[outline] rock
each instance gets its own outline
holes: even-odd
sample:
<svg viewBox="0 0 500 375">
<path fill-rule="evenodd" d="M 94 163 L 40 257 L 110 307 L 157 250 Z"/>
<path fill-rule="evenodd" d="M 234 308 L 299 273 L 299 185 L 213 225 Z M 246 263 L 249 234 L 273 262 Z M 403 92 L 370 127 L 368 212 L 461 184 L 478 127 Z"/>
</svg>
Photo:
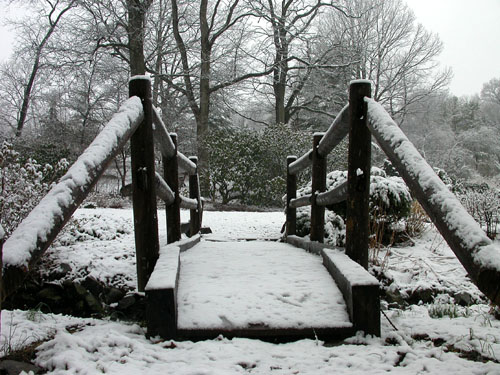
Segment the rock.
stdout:
<svg viewBox="0 0 500 375">
<path fill-rule="evenodd" d="M 463 291 L 464 292 L 460 292 L 454 295 L 455 302 L 460 305 L 463 306 L 469 306 L 473 304 L 474 300 L 474 299 L 470 293 Z"/>
<path fill-rule="evenodd" d="M 60 285 L 53 284 L 49 284 L 42 289 L 37 293 L 37 298 L 48 304 L 50 306 L 56 306 L 60 305 L 63 300 L 64 290 Z"/>
<path fill-rule="evenodd" d="M 121 310 L 125 310 L 129 308 L 135 304 L 136 300 L 135 296 L 133 295 L 127 295 L 118 302 L 118 309 Z"/>
<path fill-rule="evenodd" d="M 92 293 L 88 292 L 85 296 L 85 301 L 91 313 L 96 314 L 102 314 L 104 311 L 102 306 L 100 302 Z"/>
<path fill-rule="evenodd" d="M 119 302 L 125 295 L 125 292 L 117 288 L 111 287 L 105 296 L 105 303 L 109 305 L 110 304 Z"/>
<path fill-rule="evenodd" d="M 13 375 L 17 375 L 24 371 L 27 375 L 31 370 L 34 374 L 38 374 L 42 372 L 41 368 L 30 363 L 21 362 L 17 361 L 9 360 L 4 360 L 0 362 L 0 373 L 3 374 Z"/>
<path fill-rule="evenodd" d="M 82 282 L 82 286 L 83 286 L 95 296 L 99 296 L 103 293 L 104 289 L 103 285 L 98 281 L 92 277 L 89 276 L 85 278 L 86 279 Z"/>
</svg>

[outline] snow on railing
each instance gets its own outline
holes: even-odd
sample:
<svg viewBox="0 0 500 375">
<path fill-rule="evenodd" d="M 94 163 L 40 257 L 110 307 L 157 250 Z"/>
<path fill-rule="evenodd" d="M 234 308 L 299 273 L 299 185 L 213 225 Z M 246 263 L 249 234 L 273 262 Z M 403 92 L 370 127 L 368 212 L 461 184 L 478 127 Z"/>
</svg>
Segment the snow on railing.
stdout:
<svg viewBox="0 0 500 375">
<path fill-rule="evenodd" d="M 15 276 L 24 277 L 30 266 L 34 264 L 55 238 L 57 234 L 83 200 L 102 174 L 108 165 L 134 132 L 141 122 L 144 115 L 141 100 L 137 97 L 132 97 L 125 102 L 104 128 L 59 181 L 21 223 L 4 243 L 3 256 L 5 274 L 3 287 L 5 292 L 18 283 L 19 278 Z"/>
<path fill-rule="evenodd" d="M 396 169 L 403 178 L 413 194 L 425 210 L 479 289 L 496 304 L 500 304 L 500 247 L 492 243 L 480 226 L 472 217 L 424 159 L 391 117 L 380 104 L 369 98 L 365 98 L 368 108 L 368 125 L 373 135 Z"/>
</svg>

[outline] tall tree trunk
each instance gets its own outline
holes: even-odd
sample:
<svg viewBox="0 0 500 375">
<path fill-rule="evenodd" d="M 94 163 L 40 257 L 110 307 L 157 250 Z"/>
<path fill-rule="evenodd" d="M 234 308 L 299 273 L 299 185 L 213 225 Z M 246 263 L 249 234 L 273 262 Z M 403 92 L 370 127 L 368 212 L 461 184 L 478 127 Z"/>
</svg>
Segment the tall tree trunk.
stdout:
<svg viewBox="0 0 500 375">
<path fill-rule="evenodd" d="M 200 183 L 201 192 L 205 194 L 209 192 L 210 183 L 208 153 L 204 140 L 208 130 L 208 125 L 210 105 L 210 80 L 211 58 L 211 53 L 212 45 L 209 38 L 210 32 L 207 19 L 207 10 L 208 0 L 202 0 L 200 6 L 200 20 L 201 42 L 201 62 L 200 91 L 199 114 L 196 120 L 197 124 L 197 142 L 199 161 L 198 167 L 202 176 Z"/>
<path fill-rule="evenodd" d="M 131 76 L 138 75 L 145 75 L 144 43 L 145 14 L 150 5 L 153 0 L 127 0 L 127 6 L 129 18 L 128 26 L 129 42 L 129 51 L 130 59 L 129 63 Z"/>
</svg>

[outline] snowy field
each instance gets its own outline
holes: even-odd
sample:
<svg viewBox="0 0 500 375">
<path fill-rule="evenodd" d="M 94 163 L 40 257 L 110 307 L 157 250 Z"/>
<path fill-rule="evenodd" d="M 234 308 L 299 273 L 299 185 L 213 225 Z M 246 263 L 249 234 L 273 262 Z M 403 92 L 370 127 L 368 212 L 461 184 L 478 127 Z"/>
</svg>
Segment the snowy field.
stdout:
<svg viewBox="0 0 500 375">
<path fill-rule="evenodd" d="M 490 306 L 484 302 L 480 293 L 467 279 L 465 273 L 451 251 L 433 229 L 429 229 L 414 245 L 383 250 L 377 255 L 378 263 L 375 270 L 384 272 L 392 282 L 390 289 L 410 296 L 415 290 L 431 287 L 443 293 L 430 304 L 418 303 L 403 309 L 382 304 L 385 316 L 381 317 L 382 337 L 376 338 L 358 335 L 339 343 L 326 343 L 316 340 L 306 340 L 285 344 L 274 344 L 248 339 L 220 339 L 198 342 L 176 342 L 145 339 L 145 327 L 106 320 L 86 319 L 28 311 L 2 311 L 2 348 L 17 348 L 40 340 L 35 363 L 47 369 L 49 374 L 180 374 L 203 375 L 250 374 L 447 374 L 500 374 L 500 323 L 490 312 Z M 110 284 L 135 288 L 135 266 L 131 211 L 106 209 L 82 210 L 76 212 L 77 222 L 70 225 L 50 251 L 46 265 L 55 270 L 62 262 L 71 266 L 69 277 L 76 279 L 91 275 Z M 205 212 L 204 225 L 210 226 L 214 232 L 208 238 L 217 239 L 262 239 L 279 237 L 284 218 L 283 213 Z M 458 306 L 449 295 L 457 296 L 464 291 L 475 303 L 468 307 Z M 159 225 L 161 236 L 165 233 L 164 215 L 160 210 Z M 183 212 L 183 220 L 187 219 L 189 213 Z"/>
</svg>

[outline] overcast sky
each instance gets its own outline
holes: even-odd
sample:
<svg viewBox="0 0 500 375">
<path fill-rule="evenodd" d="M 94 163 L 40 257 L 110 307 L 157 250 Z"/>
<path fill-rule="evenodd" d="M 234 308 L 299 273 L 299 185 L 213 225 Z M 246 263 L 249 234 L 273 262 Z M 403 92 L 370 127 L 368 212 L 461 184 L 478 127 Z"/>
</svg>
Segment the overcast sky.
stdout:
<svg viewBox="0 0 500 375">
<path fill-rule="evenodd" d="M 418 20 L 430 31 L 438 33 L 444 44 L 444 50 L 440 59 L 444 65 L 449 66 L 453 69 L 454 75 L 450 88 L 451 92 L 458 96 L 479 93 L 484 83 L 495 77 L 500 77 L 500 0 L 407 0 L 407 4 L 413 9 Z"/>
<path fill-rule="evenodd" d="M 450 87 L 451 92 L 458 96 L 479 93 L 484 83 L 495 77 L 500 77 L 500 0 L 406 0 L 408 4 L 414 11 L 418 19 L 428 30 L 438 33 L 444 44 L 444 50 L 440 59 L 444 66 L 450 66 L 455 74 Z M 4 60 L 9 54 L 11 50 L 12 37 L 3 26 L 0 30 L 0 60 Z M 0 21 L 4 16 L 0 15 Z"/>
</svg>

